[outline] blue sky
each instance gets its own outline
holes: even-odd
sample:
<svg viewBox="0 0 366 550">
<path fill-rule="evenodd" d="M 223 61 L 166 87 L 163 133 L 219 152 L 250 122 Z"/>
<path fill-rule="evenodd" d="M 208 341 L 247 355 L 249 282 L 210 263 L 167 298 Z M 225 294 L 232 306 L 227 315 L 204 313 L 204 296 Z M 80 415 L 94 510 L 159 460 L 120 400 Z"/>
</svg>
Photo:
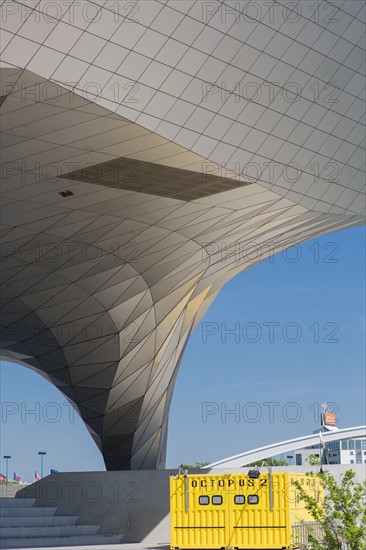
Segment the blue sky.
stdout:
<svg viewBox="0 0 366 550">
<path fill-rule="evenodd" d="M 174 392 L 169 423 L 167 467 L 177 467 L 181 462 L 212 461 L 269 443 L 311 433 L 319 424 L 319 408 L 322 401 L 332 402 L 337 413 L 340 428 L 365 424 L 365 227 L 360 227 L 332 234 L 306 243 L 286 256 L 280 254 L 249 269 L 227 284 L 193 334 L 187 347 Z M 12 475 L 14 470 L 29 482 L 33 479 L 33 469 L 40 469 L 38 451 L 46 451 L 45 472 L 51 467 L 62 471 L 104 469 L 103 461 L 81 420 L 67 404 L 67 400 L 49 383 L 33 371 L 14 365 L 1 363 L 1 458 L 5 453 L 13 456 L 8 467 Z M 1 471 L 6 470 L 2 459 Z"/>
</svg>

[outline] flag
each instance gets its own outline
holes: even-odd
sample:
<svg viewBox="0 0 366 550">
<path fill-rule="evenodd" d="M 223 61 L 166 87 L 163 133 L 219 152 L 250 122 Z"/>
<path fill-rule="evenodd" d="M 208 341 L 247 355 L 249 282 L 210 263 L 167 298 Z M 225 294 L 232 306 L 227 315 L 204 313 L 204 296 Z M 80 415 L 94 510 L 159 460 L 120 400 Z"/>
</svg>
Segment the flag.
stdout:
<svg viewBox="0 0 366 550">
<path fill-rule="evenodd" d="M 41 479 L 41 478 L 36 471 L 35 469 L 34 476 L 36 481 L 42 480 Z"/>
<path fill-rule="evenodd" d="M 322 434 L 321 430 L 320 432 L 319 430 L 319 435 L 320 443 L 323 447 L 324 445 L 324 440 Z"/>
<path fill-rule="evenodd" d="M 0 474 L 0 483 L 5 483 L 6 481 L 6 476 L 1 473 Z"/>
<path fill-rule="evenodd" d="M 14 472 L 13 479 L 15 481 L 19 481 L 21 480 L 21 476 L 17 474 L 15 473 L 17 472 Z"/>
<path fill-rule="evenodd" d="M 59 471 L 55 469 L 50 469 L 50 474 L 58 473 Z"/>
</svg>

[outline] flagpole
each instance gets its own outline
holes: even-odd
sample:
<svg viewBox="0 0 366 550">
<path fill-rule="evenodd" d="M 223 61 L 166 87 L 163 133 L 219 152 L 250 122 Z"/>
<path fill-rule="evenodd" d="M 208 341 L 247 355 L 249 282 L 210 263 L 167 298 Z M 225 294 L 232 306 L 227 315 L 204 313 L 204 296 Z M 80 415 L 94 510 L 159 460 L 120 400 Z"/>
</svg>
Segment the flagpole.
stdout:
<svg viewBox="0 0 366 550">
<path fill-rule="evenodd" d="M 324 449 L 324 440 L 322 436 L 322 432 L 320 431 L 319 430 L 320 448 L 320 473 L 323 474 L 323 470 L 322 465 L 323 461 Z"/>
<path fill-rule="evenodd" d="M 8 464 L 10 458 L 11 460 L 11 456 L 9 455 L 4 455 L 4 458 L 6 462 L 6 483 L 8 486 Z"/>
<path fill-rule="evenodd" d="M 39 456 L 40 454 L 41 460 L 41 471 L 40 473 L 42 479 L 43 477 L 43 461 L 44 457 L 46 454 L 46 452 L 38 452 Z"/>
</svg>

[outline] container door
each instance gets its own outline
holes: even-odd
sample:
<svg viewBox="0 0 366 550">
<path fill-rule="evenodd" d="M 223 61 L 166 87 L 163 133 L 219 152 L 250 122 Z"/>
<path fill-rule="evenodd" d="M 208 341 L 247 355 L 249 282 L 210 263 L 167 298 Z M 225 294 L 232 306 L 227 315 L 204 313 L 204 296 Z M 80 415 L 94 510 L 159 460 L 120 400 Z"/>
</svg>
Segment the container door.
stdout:
<svg viewBox="0 0 366 550">
<path fill-rule="evenodd" d="M 225 487 L 221 487 L 216 477 L 207 475 L 201 476 L 191 475 L 185 480 L 184 476 L 180 476 L 175 483 L 175 490 L 171 489 L 171 548 L 204 548 L 219 549 L 227 547 L 227 501 L 225 491 Z M 185 484 L 188 483 L 188 500 Z"/>
<path fill-rule="evenodd" d="M 284 477 L 280 481 L 280 486 L 274 482 L 273 491 L 273 506 L 271 511 L 270 507 L 269 474 L 263 474 L 257 479 L 246 478 L 245 485 L 240 487 L 236 483 L 236 492 L 230 496 L 232 522 L 231 529 L 230 546 L 241 549 L 270 549 L 287 547 L 289 543 L 286 525 L 286 509 L 284 499 Z"/>
</svg>

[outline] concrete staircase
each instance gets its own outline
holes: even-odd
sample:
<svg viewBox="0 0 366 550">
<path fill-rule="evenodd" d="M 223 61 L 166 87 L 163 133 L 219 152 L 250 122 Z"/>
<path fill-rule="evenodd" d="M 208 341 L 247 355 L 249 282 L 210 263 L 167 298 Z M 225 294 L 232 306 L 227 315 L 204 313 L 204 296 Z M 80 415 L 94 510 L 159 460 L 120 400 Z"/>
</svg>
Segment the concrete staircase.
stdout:
<svg viewBox="0 0 366 550">
<path fill-rule="evenodd" d="M 7 498 L 0 498 L 0 549 L 21 548 L 54 547 L 89 545 L 119 544 L 123 535 L 112 535 L 98 534 L 100 525 L 77 525 L 78 516 L 56 516 L 57 507 L 34 507 L 35 499 Z"/>
</svg>

